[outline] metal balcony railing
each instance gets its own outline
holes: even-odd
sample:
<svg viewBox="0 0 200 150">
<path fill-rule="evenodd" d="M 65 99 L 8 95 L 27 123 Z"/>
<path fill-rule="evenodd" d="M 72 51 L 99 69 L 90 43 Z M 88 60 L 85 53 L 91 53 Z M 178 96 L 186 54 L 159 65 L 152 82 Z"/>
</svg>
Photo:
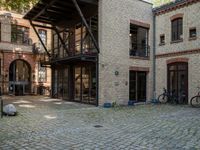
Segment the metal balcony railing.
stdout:
<svg viewBox="0 0 200 150">
<path fill-rule="evenodd" d="M 145 57 L 149 57 L 149 49 L 150 49 L 148 45 L 136 45 L 138 46 L 134 46 L 134 47 L 130 49 L 130 56 Z"/>
</svg>

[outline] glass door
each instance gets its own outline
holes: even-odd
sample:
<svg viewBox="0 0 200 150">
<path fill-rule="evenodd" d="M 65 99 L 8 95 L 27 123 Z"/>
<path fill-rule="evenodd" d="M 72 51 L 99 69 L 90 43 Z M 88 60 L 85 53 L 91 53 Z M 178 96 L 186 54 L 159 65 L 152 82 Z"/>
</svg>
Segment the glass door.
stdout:
<svg viewBox="0 0 200 150">
<path fill-rule="evenodd" d="M 96 69 L 95 65 L 89 64 L 91 65 L 87 64 L 89 65 L 77 66 L 75 67 L 74 84 L 74 99 L 75 101 L 79 101 L 85 103 L 92 104 L 96 104 Z"/>
<path fill-rule="evenodd" d="M 52 81 L 53 85 L 52 97 L 58 97 L 58 81 L 57 83 L 58 79 L 58 70 L 54 69 L 53 72 L 53 81 L 52 79 L 53 83 Z"/>
<path fill-rule="evenodd" d="M 146 72 L 140 72 L 134 71 L 130 71 L 130 75 L 129 90 L 129 96 L 130 100 L 139 102 L 143 102 L 146 101 Z"/>
<path fill-rule="evenodd" d="M 69 99 L 69 75 L 68 68 L 66 68 L 64 69 L 63 78 L 63 99 Z"/>
<path fill-rule="evenodd" d="M 75 67 L 74 82 L 75 82 L 74 91 L 74 100 L 77 101 L 81 101 L 81 84 L 82 80 L 81 75 L 82 72 L 81 67 Z"/>
<path fill-rule="evenodd" d="M 60 69 L 58 71 L 58 80 L 57 78 L 58 82 L 58 98 L 62 98 L 63 96 L 63 71 L 64 70 Z"/>
<path fill-rule="evenodd" d="M 146 101 L 146 72 L 138 72 L 137 75 L 137 97 L 138 101 Z"/>
<path fill-rule="evenodd" d="M 86 67 L 82 67 L 82 101 L 86 103 L 89 103 L 90 91 L 90 68 L 85 66 Z"/>
<path fill-rule="evenodd" d="M 168 66 L 168 90 L 172 92 L 173 91 L 177 97 L 180 104 L 187 104 L 188 94 L 188 64 L 186 63 L 174 63 L 169 65 Z"/>
<path fill-rule="evenodd" d="M 130 100 L 135 101 L 137 100 L 136 85 L 136 72 L 134 71 L 130 71 L 130 75 L 129 90 L 129 94 Z"/>
</svg>

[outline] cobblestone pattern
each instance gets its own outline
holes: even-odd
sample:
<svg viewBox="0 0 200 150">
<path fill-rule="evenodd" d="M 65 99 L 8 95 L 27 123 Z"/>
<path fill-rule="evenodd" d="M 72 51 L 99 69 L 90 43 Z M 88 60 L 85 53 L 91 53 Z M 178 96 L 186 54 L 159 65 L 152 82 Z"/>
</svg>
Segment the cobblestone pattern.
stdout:
<svg viewBox="0 0 200 150">
<path fill-rule="evenodd" d="M 188 106 L 158 105 L 140 105 L 133 107 L 119 107 L 110 109 L 98 108 L 91 106 L 66 102 L 53 99 L 39 97 L 31 98 L 26 97 L 18 99 L 18 105 L 15 100 L 10 101 L 6 101 L 6 103 L 15 102 L 19 113 L 17 117 L 5 117 L 0 120 L 0 150 L 12 150 L 16 149 L 27 150 L 31 150 L 36 149 L 41 150 L 61 150 L 65 149 L 74 150 L 88 150 L 92 149 L 99 150 L 130 150 L 153 149 L 151 150 L 162 149 L 200 149 L 200 114 L 200 109 L 195 109 Z M 95 128 L 94 125 L 101 125 L 101 128 Z"/>
</svg>

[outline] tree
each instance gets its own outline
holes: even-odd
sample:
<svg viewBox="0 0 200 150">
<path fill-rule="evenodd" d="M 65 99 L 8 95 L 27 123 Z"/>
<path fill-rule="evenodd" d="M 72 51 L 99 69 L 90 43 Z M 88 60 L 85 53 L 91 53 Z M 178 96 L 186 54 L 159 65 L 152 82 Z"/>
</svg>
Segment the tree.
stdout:
<svg viewBox="0 0 200 150">
<path fill-rule="evenodd" d="M 33 5 L 37 3 L 39 0 L 0 0 L 0 5 L 3 9 L 8 10 L 13 10 L 21 13 L 25 12 L 30 9 Z"/>
<path fill-rule="evenodd" d="M 153 3 L 155 7 L 158 6 L 163 5 L 163 4 L 171 2 L 173 0 L 153 0 Z"/>
</svg>

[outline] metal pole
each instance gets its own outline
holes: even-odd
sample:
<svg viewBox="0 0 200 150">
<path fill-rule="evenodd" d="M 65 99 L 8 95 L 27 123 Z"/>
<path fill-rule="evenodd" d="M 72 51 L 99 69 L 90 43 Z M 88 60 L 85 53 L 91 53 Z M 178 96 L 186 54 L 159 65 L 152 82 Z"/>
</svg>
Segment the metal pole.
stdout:
<svg viewBox="0 0 200 150">
<path fill-rule="evenodd" d="M 76 0 L 72 0 L 72 1 L 74 4 L 81 18 L 89 33 L 91 37 L 95 47 L 96 48 L 98 53 L 99 53 L 99 47 L 96 40 L 95 39 L 93 34 L 88 24 L 87 23 L 86 19 L 85 19 L 83 14 Z"/>
</svg>

